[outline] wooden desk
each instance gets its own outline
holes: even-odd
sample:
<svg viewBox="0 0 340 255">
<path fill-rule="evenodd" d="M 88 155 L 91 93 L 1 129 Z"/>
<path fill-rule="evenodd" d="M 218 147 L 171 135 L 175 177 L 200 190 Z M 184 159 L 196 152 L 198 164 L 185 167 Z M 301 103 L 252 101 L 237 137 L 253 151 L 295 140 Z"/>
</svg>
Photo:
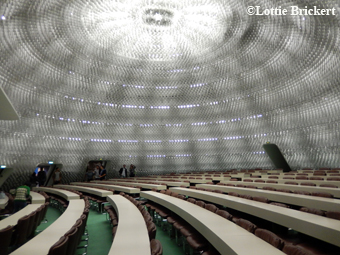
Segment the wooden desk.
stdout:
<svg viewBox="0 0 340 255">
<path fill-rule="evenodd" d="M 32 198 L 32 204 L 40 204 L 40 205 L 45 203 L 45 197 L 39 193 L 37 192 L 32 191 L 31 190 L 30 195 Z"/>
<path fill-rule="evenodd" d="M 111 195 L 114 193 L 111 191 L 105 190 L 88 187 L 85 187 L 73 185 L 56 185 L 53 187 L 59 188 L 57 187 L 63 188 L 80 191 L 80 192 L 84 192 L 95 195 L 101 197 L 108 197 L 106 196 Z"/>
<path fill-rule="evenodd" d="M 130 182 L 128 181 L 126 182 L 122 180 L 120 181 L 92 181 L 92 182 L 100 184 L 119 184 L 131 186 L 138 186 L 145 189 L 151 189 L 156 188 L 158 190 L 163 190 L 167 189 L 166 185 L 149 184 L 143 183 Z"/>
<path fill-rule="evenodd" d="M 340 185 L 340 181 L 334 181 L 316 180 L 312 180 L 288 179 L 283 179 L 283 177 L 290 177 L 288 176 L 280 176 L 282 177 L 278 179 L 262 178 L 260 179 L 266 181 L 270 180 L 274 180 L 278 182 L 278 184 L 284 184 L 286 182 L 290 182 L 290 181 L 299 183 L 299 186 L 302 183 L 308 182 L 309 183 L 313 183 L 317 185 L 315 186 L 320 186 L 322 184 L 327 184 L 336 185 L 339 189 Z M 250 182 L 249 182 L 247 183 L 252 183 Z"/>
<path fill-rule="evenodd" d="M 160 178 L 156 180 L 152 179 L 148 180 L 143 179 L 136 179 L 128 182 L 141 183 L 147 183 L 149 182 L 161 184 L 164 183 L 168 186 L 175 186 L 173 187 L 185 186 L 187 187 L 191 185 L 189 184 L 191 183 L 187 182 L 169 181 L 163 180 Z M 107 180 L 110 181 L 116 181 L 118 180 L 112 179 Z"/>
<path fill-rule="evenodd" d="M 194 190 L 185 188 L 171 188 L 169 189 L 178 193 L 224 206 L 256 216 L 292 229 L 330 243 L 340 247 L 340 221 L 291 209 L 281 207 L 264 203 L 223 194 L 220 194 L 207 191 Z"/>
<path fill-rule="evenodd" d="M 28 215 L 39 208 L 42 205 L 40 204 L 30 204 L 28 205 L 19 211 L 4 219 L 0 221 L 0 229 L 2 229 L 8 226 L 9 225 L 13 226 L 17 225 L 18 220 L 22 217 Z"/>
<path fill-rule="evenodd" d="M 293 185 L 285 184 L 265 183 L 250 182 L 232 181 L 221 181 L 221 183 L 223 183 L 228 184 L 228 183 L 237 185 L 238 184 L 248 185 L 252 185 L 262 189 L 262 188 L 266 186 L 269 187 L 273 187 L 279 189 L 289 189 L 293 191 L 298 191 L 319 192 L 326 192 L 332 194 L 335 198 L 340 198 L 340 189 L 332 188 L 321 187 L 309 186 Z"/>
<path fill-rule="evenodd" d="M 54 222 L 40 234 L 36 236 L 16 250 L 10 254 L 13 255 L 23 255 L 21 254 L 30 255 L 44 255 L 48 254 L 50 247 L 55 243 L 75 224 L 77 219 L 79 219 L 83 212 L 84 211 L 85 203 L 83 199 L 74 199 L 69 201 L 69 205 L 63 214 Z"/>
<path fill-rule="evenodd" d="M 227 193 L 231 192 L 235 192 L 241 194 L 245 194 L 253 196 L 263 196 L 267 198 L 272 201 L 284 203 L 289 204 L 314 208 L 326 211 L 340 211 L 340 199 L 334 199 L 321 197 L 311 196 L 296 194 L 290 193 L 292 194 L 282 192 L 266 190 L 259 189 L 255 189 L 236 187 L 225 186 L 204 184 L 199 184 L 195 186 L 207 189 L 220 190 Z"/>
<path fill-rule="evenodd" d="M 130 194 L 138 194 L 140 193 L 140 189 L 139 188 L 127 187 L 117 185 L 109 184 L 101 184 L 89 182 L 71 182 L 72 185 L 79 185 L 93 187 L 102 187 L 116 190 L 117 191 L 118 191 Z"/>
<path fill-rule="evenodd" d="M 221 254 L 248 255 L 250 254 L 255 255 L 263 255 L 267 254 L 273 255 L 284 254 L 279 250 L 232 222 L 210 211 L 188 202 L 180 199 L 156 192 L 150 191 L 142 191 L 141 196 L 157 203 L 169 209 L 179 215 L 190 224 L 206 238 Z"/>
<path fill-rule="evenodd" d="M 36 191 L 43 191 L 47 193 L 51 193 L 62 197 L 68 201 L 75 199 L 79 199 L 80 198 L 79 195 L 76 194 L 72 192 L 65 190 L 53 188 L 45 187 L 34 187 L 33 190 Z"/>
<path fill-rule="evenodd" d="M 114 208 L 117 213 L 119 223 L 118 224 L 117 229 L 111 248 L 109 252 L 110 255 L 124 255 L 131 254 L 146 255 L 150 255 L 150 243 L 149 239 L 148 232 L 144 219 L 141 213 L 138 209 L 134 204 L 124 197 L 120 195 L 108 195 L 107 200 Z"/>
</svg>

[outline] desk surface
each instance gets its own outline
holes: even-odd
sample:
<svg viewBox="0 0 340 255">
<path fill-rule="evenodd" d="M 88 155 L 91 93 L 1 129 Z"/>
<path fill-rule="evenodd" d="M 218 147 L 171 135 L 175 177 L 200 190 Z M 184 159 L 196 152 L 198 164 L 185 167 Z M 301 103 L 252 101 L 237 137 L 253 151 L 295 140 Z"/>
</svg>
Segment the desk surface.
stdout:
<svg viewBox="0 0 340 255">
<path fill-rule="evenodd" d="M 80 198 L 79 195 L 76 194 L 70 191 L 55 188 L 45 187 L 34 187 L 33 190 L 36 191 L 43 191 L 49 193 L 50 193 L 61 196 L 62 197 L 68 201 L 75 199 L 79 199 Z"/>
<path fill-rule="evenodd" d="M 71 182 L 72 185 L 81 185 L 91 187 L 102 187 L 117 190 L 115 191 L 119 191 L 130 194 L 140 193 L 140 189 L 138 188 L 128 187 L 111 184 L 102 184 L 90 182 Z"/>
<path fill-rule="evenodd" d="M 102 197 L 108 197 L 106 196 L 111 195 L 114 193 L 111 191 L 105 190 L 93 188 L 91 187 L 85 187 L 73 185 L 54 185 L 54 187 L 59 188 L 57 187 L 63 188 L 80 191 L 80 192 L 84 192 L 96 195 Z"/>
<path fill-rule="evenodd" d="M 259 202 L 242 198 L 206 191 L 195 190 L 184 188 L 171 188 L 169 189 L 175 192 L 221 205 L 256 216 L 292 229 L 330 243 L 340 247 L 340 221 L 324 217 L 295 210 Z"/>
<path fill-rule="evenodd" d="M 283 184 L 286 182 L 296 182 L 300 184 L 305 182 L 312 183 L 316 184 L 316 186 L 320 186 L 322 184 L 329 184 L 338 186 L 339 189 L 340 185 L 340 181 L 335 181 L 317 180 L 309 180 L 291 179 L 283 179 L 283 177 L 291 177 L 289 176 L 282 176 L 282 177 L 278 179 L 264 178 L 258 178 L 265 181 L 272 180 L 274 180 L 278 182 L 279 184 Z M 249 182 L 247 183 L 251 183 L 253 182 Z M 255 180 L 254 178 L 253 180 Z"/>
<path fill-rule="evenodd" d="M 232 181 L 221 181 L 221 183 L 223 183 L 228 184 L 228 183 L 237 185 L 238 184 L 248 185 L 252 185 L 262 189 L 262 188 L 266 186 L 268 187 L 272 187 L 280 189 L 289 189 L 293 191 L 302 190 L 302 191 L 315 192 L 327 192 L 331 194 L 333 194 L 334 197 L 339 198 L 340 198 L 340 189 L 338 188 L 334 188 L 318 187 L 312 186 L 294 185 L 274 183 L 264 183 L 252 182 Z"/>
<path fill-rule="evenodd" d="M 134 204 L 124 197 L 120 195 L 111 195 L 106 198 L 114 208 L 117 213 L 118 218 L 118 222 L 117 231 L 112 244 L 109 254 L 112 255 L 140 254 L 141 255 L 150 255 L 150 244 L 147 227 L 146 226 L 145 221 L 141 213 L 138 209 Z"/>
<path fill-rule="evenodd" d="M 42 205 L 40 204 L 30 204 L 28 205 L 16 213 L 0 221 L 0 229 L 2 229 L 8 226 L 9 225 L 13 225 L 11 226 L 17 225 L 18 220 L 22 217 L 28 215 L 37 209 Z"/>
<path fill-rule="evenodd" d="M 68 206 L 64 213 L 60 217 L 41 233 L 33 238 L 29 241 L 13 252 L 11 255 L 23 255 L 21 254 L 30 255 L 44 255 L 48 254 L 50 247 L 55 243 L 75 224 L 77 219 L 79 219 L 82 214 L 84 210 L 85 204 L 83 199 L 75 199 L 70 201 Z"/>
<path fill-rule="evenodd" d="M 31 190 L 30 195 L 32 198 L 32 204 L 44 204 L 45 202 L 45 197 L 39 193 L 34 191 L 32 191 Z"/>
<path fill-rule="evenodd" d="M 241 194 L 245 194 L 255 196 L 263 196 L 267 198 L 272 201 L 278 202 L 295 205 L 308 207 L 328 211 L 340 211 L 340 199 L 335 199 L 320 197 L 303 195 L 297 194 L 266 190 L 259 189 L 255 189 L 236 187 L 225 186 L 204 184 L 198 184 L 197 187 L 208 189 L 220 190 L 227 193 L 231 192 L 235 192 Z"/>
<path fill-rule="evenodd" d="M 230 254 L 247 255 L 251 254 L 256 255 L 274 255 L 283 254 L 282 252 L 234 223 L 212 212 L 186 201 L 160 193 L 151 191 L 142 191 L 141 196 L 164 206 L 179 215 L 194 227 L 222 254 Z"/>
<path fill-rule="evenodd" d="M 167 189 L 166 185 L 151 184 L 143 183 L 132 182 L 128 181 L 126 182 L 123 180 L 119 180 L 121 181 L 92 181 L 95 183 L 102 184 L 100 183 L 107 184 L 119 184 L 131 186 L 137 186 L 141 187 L 145 189 L 151 189 L 156 188 L 158 190 L 163 190 Z"/>
</svg>

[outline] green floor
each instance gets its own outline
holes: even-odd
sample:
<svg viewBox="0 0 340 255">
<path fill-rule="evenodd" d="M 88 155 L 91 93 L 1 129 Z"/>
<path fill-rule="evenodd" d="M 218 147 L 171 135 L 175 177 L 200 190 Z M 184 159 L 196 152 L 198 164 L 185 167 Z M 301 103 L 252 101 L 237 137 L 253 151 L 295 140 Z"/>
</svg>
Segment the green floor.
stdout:
<svg viewBox="0 0 340 255">
<path fill-rule="evenodd" d="M 87 223 L 87 228 L 89 235 L 88 255 L 107 255 L 110 249 L 112 242 L 112 228 L 110 225 L 109 221 L 106 220 L 106 214 L 101 214 L 96 211 L 91 209 L 89 215 Z M 184 255 L 182 248 L 177 246 L 174 240 L 171 240 L 167 233 L 161 229 L 157 227 L 156 238 L 162 243 L 163 249 L 163 255 Z M 49 206 L 46 215 L 48 222 L 40 224 L 37 229 L 42 231 L 54 222 L 61 214 L 58 209 Z M 82 253 L 80 249 L 78 253 Z M 36 234 L 43 234 L 43 232 L 39 232 L 41 233 Z"/>
</svg>

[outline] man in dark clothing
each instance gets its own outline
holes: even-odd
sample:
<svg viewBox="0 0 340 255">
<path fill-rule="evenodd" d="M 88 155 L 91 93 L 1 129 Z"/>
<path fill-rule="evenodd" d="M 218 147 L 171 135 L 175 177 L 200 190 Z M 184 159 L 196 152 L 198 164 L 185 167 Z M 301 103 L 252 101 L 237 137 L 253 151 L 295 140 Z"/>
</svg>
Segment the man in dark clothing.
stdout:
<svg viewBox="0 0 340 255">
<path fill-rule="evenodd" d="M 127 172 L 126 165 L 122 165 L 124 166 L 119 170 L 119 173 L 120 177 L 124 178 L 127 177 Z"/>
<path fill-rule="evenodd" d="M 37 180 L 39 184 L 39 188 L 40 187 L 44 186 L 46 179 L 46 173 L 44 169 L 45 168 L 39 168 L 39 170 L 37 176 Z"/>
<path fill-rule="evenodd" d="M 106 175 L 107 173 L 105 168 L 101 165 L 99 165 L 100 170 L 101 168 L 99 176 L 100 180 L 102 180 L 106 179 Z"/>
</svg>

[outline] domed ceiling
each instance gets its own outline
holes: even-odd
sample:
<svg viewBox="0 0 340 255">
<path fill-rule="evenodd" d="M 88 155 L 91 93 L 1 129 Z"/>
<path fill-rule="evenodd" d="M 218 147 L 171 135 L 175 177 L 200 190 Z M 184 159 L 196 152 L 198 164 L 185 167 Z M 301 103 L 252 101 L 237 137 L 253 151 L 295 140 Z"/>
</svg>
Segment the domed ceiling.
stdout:
<svg viewBox="0 0 340 255">
<path fill-rule="evenodd" d="M 90 159 L 111 160 L 113 170 L 123 164 L 135 163 L 138 171 L 146 173 L 201 170 L 219 170 L 235 168 L 274 167 L 262 147 L 265 142 L 277 143 L 292 168 L 307 167 L 339 167 L 340 74 L 340 1 L 310 0 L 289 1 L 183 0 L 134 0 L 71 0 L 1 0 L 0 13 L 0 84 L 21 118 L 16 121 L 0 121 L 1 163 L 24 171 L 47 159 L 62 163 L 67 171 L 81 171 Z"/>
</svg>

